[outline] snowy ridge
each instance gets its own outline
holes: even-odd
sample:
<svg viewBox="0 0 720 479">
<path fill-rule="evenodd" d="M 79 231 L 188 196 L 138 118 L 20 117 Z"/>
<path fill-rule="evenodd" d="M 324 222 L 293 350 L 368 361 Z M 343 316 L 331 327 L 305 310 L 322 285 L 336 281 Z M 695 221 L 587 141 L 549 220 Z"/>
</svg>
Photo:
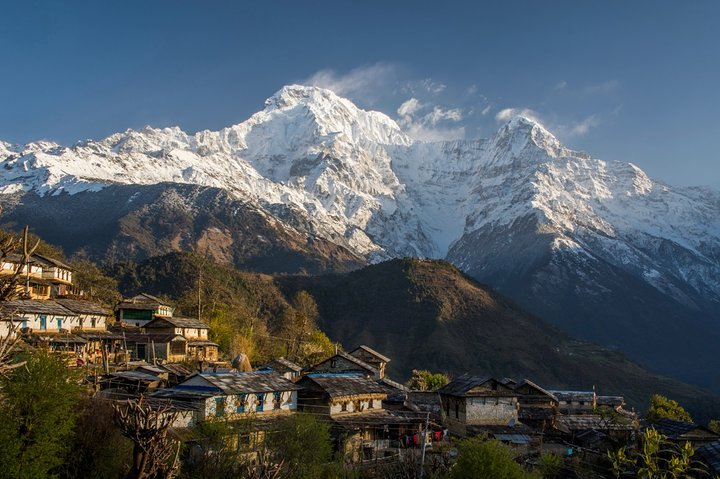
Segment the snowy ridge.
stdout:
<svg viewBox="0 0 720 479">
<path fill-rule="evenodd" d="M 177 128 L 129 130 L 98 141 L 81 142 L 69 148 L 46 141 L 20 146 L 0 142 L 0 193 L 36 192 L 42 195 L 96 191 L 110 184 L 187 183 L 221 188 L 277 217 L 279 221 L 330 240 L 372 260 L 405 255 L 445 258 L 455 247 L 481 231 L 513 231 L 513 225 L 530 217 L 542 232 L 553 235 L 552 249 L 570 254 L 601 258 L 641 277 L 656 288 L 683 300 L 678 280 L 714 301 L 720 301 L 720 194 L 697 188 L 673 188 L 654 181 L 632 163 L 606 162 L 566 148 L 538 122 L 520 117 L 512 119 L 490 139 L 429 143 L 411 140 L 387 115 L 362 110 L 328 90 L 294 85 L 285 87 L 266 101 L 265 108 L 244 122 L 215 132 L 203 131 L 190 135 Z M 469 267 L 470 258 L 465 252 L 456 262 Z"/>
</svg>

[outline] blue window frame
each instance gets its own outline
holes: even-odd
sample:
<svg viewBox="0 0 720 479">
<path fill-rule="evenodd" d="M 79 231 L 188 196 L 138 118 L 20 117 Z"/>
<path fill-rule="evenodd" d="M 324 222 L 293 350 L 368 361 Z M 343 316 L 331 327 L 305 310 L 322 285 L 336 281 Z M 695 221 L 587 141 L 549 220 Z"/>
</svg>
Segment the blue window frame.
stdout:
<svg viewBox="0 0 720 479">
<path fill-rule="evenodd" d="M 264 409 L 265 394 L 263 393 L 258 393 L 257 396 L 257 400 L 256 411 L 261 413 Z"/>
<path fill-rule="evenodd" d="M 39 316 L 40 324 L 40 330 L 46 330 L 47 328 L 46 317 L 45 315 L 41 315 Z"/>
</svg>

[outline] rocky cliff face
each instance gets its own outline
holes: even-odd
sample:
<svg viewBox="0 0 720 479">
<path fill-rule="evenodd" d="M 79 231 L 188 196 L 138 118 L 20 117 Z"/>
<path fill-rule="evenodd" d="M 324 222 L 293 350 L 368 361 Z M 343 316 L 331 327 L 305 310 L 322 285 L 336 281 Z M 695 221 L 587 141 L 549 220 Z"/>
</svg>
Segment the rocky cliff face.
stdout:
<svg viewBox="0 0 720 479">
<path fill-rule="evenodd" d="M 539 123 L 519 116 L 506 124 L 493 137 L 483 140 L 427 143 L 410 140 L 392 120 L 381 113 L 364 111 L 327 90 L 289 85 L 267 100 L 265 108 L 244 122 L 216 132 L 204 131 L 191 135 L 176 128 L 132 130 L 68 147 L 42 141 L 23 146 L 0 143 L 0 197 L 6 206 L 3 223 L 51 221 L 84 205 L 95 205 L 86 216 L 112 225 L 69 240 L 71 228 L 60 220 L 56 236 L 42 235 L 61 244 L 73 241 L 95 255 L 107 258 L 141 256 L 174 248 L 197 248 L 209 241 L 220 246 L 235 238 L 222 255 L 242 266 L 272 262 L 280 249 L 264 248 L 262 238 L 293 237 L 291 250 L 310 255 L 317 266 L 326 252 L 337 259 L 307 271 L 340 268 L 402 256 L 445 258 L 476 278 L 490 284 L 534 312 L 583 337 L 625 349 L 635 358 L 676 374 L 693 374 L 698 381 L 711 381 L 693 365 L 719 361 L 702 352 L 720 335 L 720 193 L 698 188 L 676 188 L 656 182 L 631 163 L 607 162 L 565 147 Z M 112 200 L 115 191 L 152 191 L 161 188 L 167 192 L 134 207 L 129 194 Z M 215 191 L 213 221 L 201 221 L 208 207 L 196 191 Z M 142 241 L 137 235 L 113 236 L 102 231 L 152 230 Z M 235 251 L 240 244 L 253 245 L 258 254 L 246 256 Z M 188 217 L 192 226 L 180 234 L 172 228 Z M 121 201 L 128 214 L 103 214 L 118 210 Z M 295 262 L 275 261 L 290 271 Z"/>
</svg>

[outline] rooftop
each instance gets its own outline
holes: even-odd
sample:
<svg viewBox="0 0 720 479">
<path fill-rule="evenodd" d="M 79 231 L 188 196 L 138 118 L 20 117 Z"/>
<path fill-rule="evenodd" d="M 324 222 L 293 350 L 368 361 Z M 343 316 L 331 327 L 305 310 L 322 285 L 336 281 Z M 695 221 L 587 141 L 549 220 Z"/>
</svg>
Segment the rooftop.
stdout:
<svg viewBox="0 0 720 479">
<path fill-rule="evenodd" d="M 14 300 L 5 302 L 0 305 L 0 317 L 8 317 L 11 315 L 21 315 L 26 313 L 33 314 L 43 314 L 65 316 L 76 316 L 73 312 L 54 301 L 46 300 Z"/>
<path fill-rule="evenodd" d="M 161 327 L 164 321 L 178 328 L 186 328 L 209 329 L 208 325 L 200 320 L 195 318 L 173 317 L 157 317 L 143 326 L 147 328 Z"/>
<path fill-rule="evenodd" d="M 57 299 L 56 302 L 67 309 L 75 313 L 82 314 L 90 314 L 97 315 L 112 316 L 112 313 L 108 310 L 90 301 L 73 299 Z"/>
<path fill-rule="evenodd" d="M 346 396 L 369 394 L 380 394 L 387 395 L 387 390 L 374 380 L 357 374 L 315 373 L 311 373 L 302 378 L 297 384 L 306 384 L 309 382 L 313 383 L 332 398 Z"/>
<path fill-rule="evenodd" d="M 492 393 L 499 395 L 514 395 L 512 387 L 504 385 L 502 382 L 490 377 L 485 377 L 473 376 L 465 374 L 456 378 L 446 385 L 438 390 L 438 393 L 453 396 L 466 396 L 470 390 L 489 382 L 493 382 L 500 387 L 497 391 L 493 389 Z M 501 391 L 500 388 L 505 389 L 505 391 Z"/>
<path fill-rule="evenodd" d="M 349 353 L 352 355 L 357 351 L 362 350 L 373 356 L 377 357 L 379 359 L 384 362 L 390 362 L 390 358 L 387 357 L 378 352 L 371 348 L 365 345 L 361 345 Z"/>
<path fill-rule="evenodd" d="M 251 393 L 297 390 L 301 388 L 278 374 L 265 372 L 225 372 L 221 373 L 199 373 L 184 383 L 179 384 L 175 389 L 186 390 L 205 390 L 219 392 L 229 395 Z M 202 378 L 209 385 L 206 387 L 193 384 L 188 384 L 188 381 L 196 382 L 197 377 Z"/>
</svg>

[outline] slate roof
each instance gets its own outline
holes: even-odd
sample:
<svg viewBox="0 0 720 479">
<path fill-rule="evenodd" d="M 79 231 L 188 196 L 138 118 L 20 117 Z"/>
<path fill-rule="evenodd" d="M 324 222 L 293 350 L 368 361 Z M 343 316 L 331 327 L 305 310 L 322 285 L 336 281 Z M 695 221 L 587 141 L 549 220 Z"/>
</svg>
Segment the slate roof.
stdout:
<svg viewBox="0 0 720 479">
<path fill-rule="evenodd" d="M 191 378 L 199 376 L 208 383 L 208 387 L 192 385 L 188 385 L 187 381 L 176 386 L 176 389 L 187 390 L 206 390 L 220 392 L 229 395 L 252 393 L 297 390 L 301 389 L 301 387 L 279 375 L 274 373 L 252 372 L 229 372 L 225 373 L 199 373 Z"/>
<path fill-rule="evenodd" d="M 172 333 L 151 333 L 129 332 L 125 332 L 127 333 L 121 334 L 122 338 L 128 342 L 137 343 L 150 343 L 154 341 L 156 343 L 164 343 L 177 340 L 178 341 L 188 342 L 183 336 Z"/>
<path fill-rule="evenodd" d="M 68 316 L 76 316 L 76 314 L 54 301 L 44 300 L 13 300 L 4 302 L 0 306 L 0 315 L 4 316 L 9 315 L 14 313 L 20 315 L 25 313 L 34 314 L 42 314 Z"/>
<path fill-rule="evenodd" d="M 218 347 L 220 346 L 216 343 L 208 340 L 188 340 L 188 346 L 198 347 L 203 346 L 214 346 Z"/>
<path fill-rule="evenodd" d="M 390 424 L 407 425 L 424 424 L 426 420 L 425 414 L 418 415 L 411 412 L 387 410 L 372 411 L 368 412 L 367 411 L 360 414 L 349 414 L 331 417 L 331 421 L 340 425 L 348 427 L 353 426 L 383 425 Z"/>
<path fill-rule="evenodd" d="M 73 299 L 57 299 L 56 302 L 70 311 L 80 314 L 92 314 L 97 315 L 112 316 L 112 313 L 104 308 L 90 301 Z"/>
<path fill-rule="evenodd" d="M 587 430 L 591 429 L 596 430 L 632 430 L 636 427 L 629 423 L 618 423 L 606 418 L 593 414 L 585 414 L 583 415 L 562 415 L 558 416 L 557 421 L 560 425 L 564 426 L 571 431 L 583 430 Z"/>
<path fill-rule="evenodd" d="M 153 382 L 163 380 L 157 376 L 148 373 L 144 373 L 140 371 L 116 371 L 107 375 L 113 378 L 118 378 L 136 381 L 147 382 Z"/>
<path fill-rule="evenodd" d="M 284 358 L 284 357 L 280 357 L 274 359 L 267 365 L 272 368 L 272 364 L 275 363 L 280 365 L 286 368 L 291 371 L 298 372 L 302 372 L 302 367 L 295 363 Z"/>
<path fill-rule="evenodd" d="M 578 391 L 556 390 L 549 390 L 559 401 L 570 402 L 574 401 L 593 402 L 596 394 L 592 391 Z"/>
<path fill-rule="evenodd" d="M 351 356 L 352 354 L 359 350 L 363 350 L 368 353 L 376 357 L 382 361 L 387 362 L 391 362 L 390 358 L 387 357 L 378 352 L 371 348 L 365 345 L 360 345 L 352 351 L 350 352 Z"/>
<path fill-rule="evenodd" d="M 332 398 L 347 396 L 367 394 L 380 394 L 387 395 L 387 390 L 374 380 L 360 375 L 354 374 L 320 373 L 310 373 L 303 377 L 298 383 L 302 385 L 311 382 L 326 393 Z"/>
<path fill-rule="evenodd" d="M 347 353 L 343 352 L 339 352 L 331 357 L 321 362 L 310 368 L 310 371 L 312 371 L 314 367 L 324 364 L 336 357 L 340 357 L 348 361 L 353 363 L 359 367 L 366 370 L 374 375 L 379 375 L 378 369 L 351 355 Z"/>
<path fill-rule="evenodd" d="M 665 418 L 648 425 L 657 431 L 667 436 L 671 439 L 679 439 L 691 432 L 698 430 L 706 434 L 715 435 L 716 437 L 720 437 L 720 435 L 705 427 L 692 422 L 687 422 Z"/>
<path fill-rule="evenodd" d="M 715 474 L 720 473 L 720 440 L 708 443 L 696 449 L 695 453 L 697 458 L 710 467 L 710 472 Z"/>
<path fill-rule="evenodd" d="M 159 327 L 158 325 L 164 322 L 170 323 L 172 325 L 179 328 L 186 328 L 209 329 L 208 325 L 200 320 L 195 318 L 171 317 L 156 317 L 156 318 L 147 323 L 144 327 L 147 328 Z"/>
<path fill-rule="evenodd" d="M 452 381 L 438 390 L 438 393 L 447 395 L 463 397 L 467 395 L 469 390 L 479 386 L 489 381 L 497 381 L 498 384 L 504 384 L 500 381 L 498 381 L 491 377 L 485 377 L 473 376 L 465 374 L 456 378 Z M 512 388 L 508 386 L 509 391 L 491 391 L 492 395 L 515 395 L 511 392 Z"/>
<path fill-rule="evenodd" d="M 557 402 L 558 398 L 554 394 L 549 391 L 545 389 L 528 379 L 523 379 L 521 382 L 511 386 L 516 390 L 521 387 L 527 385 L 537 390 L 542 394 L 548 396 Z"/>
<path fill-rule="evenodd" d="M 37 260 L 41 263 L 44 263 L 50 266 L 59 267 L 68 270 L 73 271 L 73 268 L 66 264 L 54 258 L 46 256 L 39 254 L 33 254 L 32 257 Z"/>
<path fill-rule="evenodd" d="M 620 396 L 596 396 L 596 403 L 597 405 L 617 407 L 618 406 L 622 406 L 625 402 L 624 397 Z"/>
</svg>

